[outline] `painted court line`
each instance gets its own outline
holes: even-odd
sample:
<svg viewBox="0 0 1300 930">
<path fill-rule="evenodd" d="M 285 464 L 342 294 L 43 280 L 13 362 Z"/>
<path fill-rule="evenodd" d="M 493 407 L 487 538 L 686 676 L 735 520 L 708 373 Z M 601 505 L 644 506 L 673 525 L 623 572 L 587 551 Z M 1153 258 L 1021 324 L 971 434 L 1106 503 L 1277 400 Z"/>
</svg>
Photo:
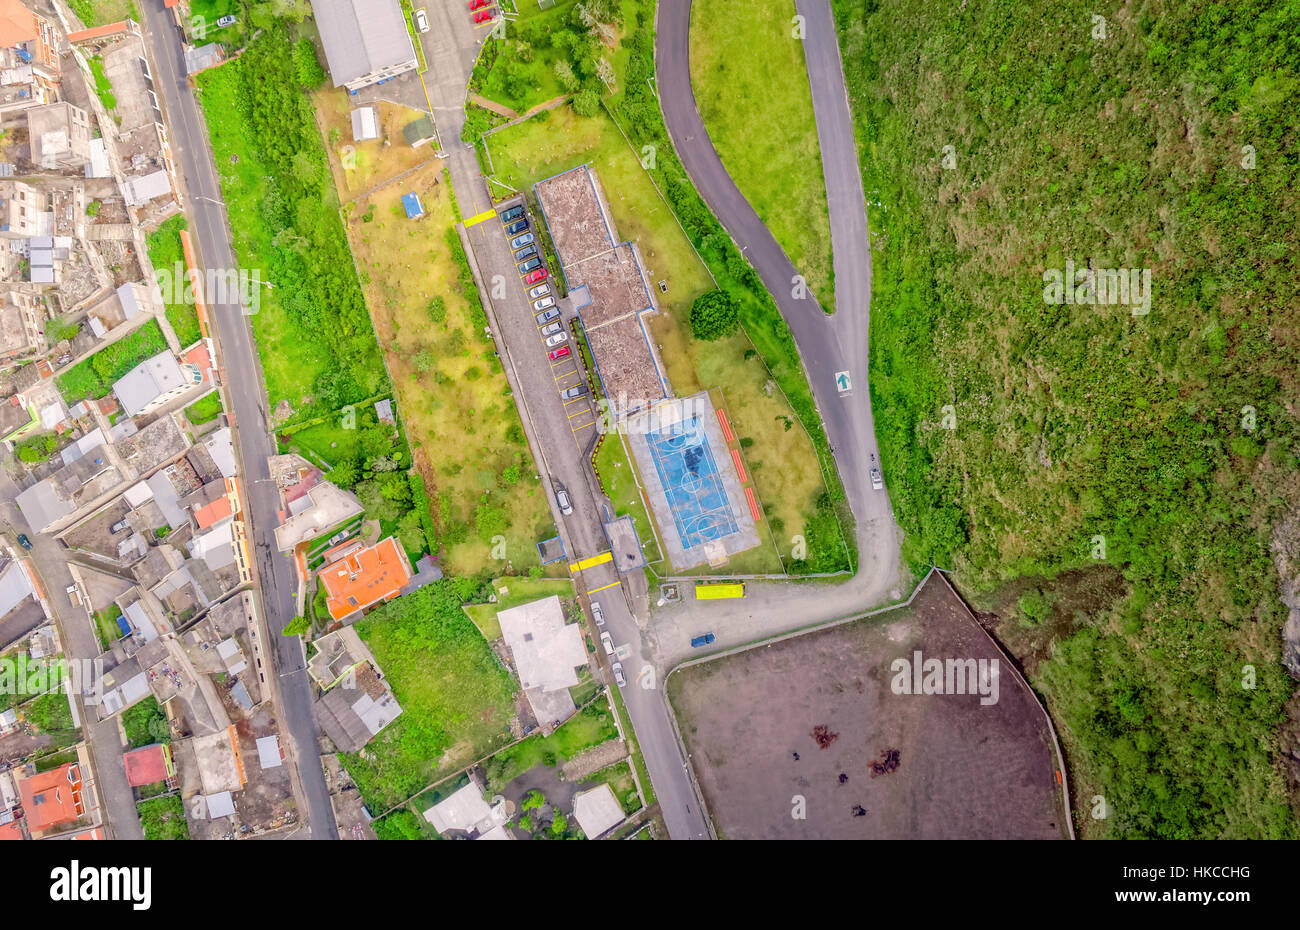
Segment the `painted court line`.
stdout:
<svg viewBox="0 0 1300 930">
<path fill-rule="evenodd" d="M 615 581 L 595 589 L 589 590 L 588 593 L 589 595 L 597 593 L 611 587 L 621 584 L 621 581 L 617 580 Z"/>
</svg>

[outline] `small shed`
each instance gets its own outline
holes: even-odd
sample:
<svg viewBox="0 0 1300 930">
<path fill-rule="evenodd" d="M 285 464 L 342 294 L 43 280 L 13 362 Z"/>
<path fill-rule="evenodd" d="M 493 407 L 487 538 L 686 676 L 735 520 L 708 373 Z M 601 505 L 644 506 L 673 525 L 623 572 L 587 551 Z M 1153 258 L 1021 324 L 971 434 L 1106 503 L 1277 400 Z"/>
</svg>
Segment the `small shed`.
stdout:
<svg viewBox="0 0 1300 930">
<path fill-rule="evenodd" d="M 357 108 L 351 112 L 351 119 L 354 141 L 366 141 L 380 138 L 377 114 L 373 106 Z"/>
<path fill-rule="evenodd" d="M 418 196 L 415 192 L 411 192 L 402 196 L 402 201 L 406 214 L 407 218 L 414 219 L 421 217 L 424 213 L 424 209 Z"/>
</svg>

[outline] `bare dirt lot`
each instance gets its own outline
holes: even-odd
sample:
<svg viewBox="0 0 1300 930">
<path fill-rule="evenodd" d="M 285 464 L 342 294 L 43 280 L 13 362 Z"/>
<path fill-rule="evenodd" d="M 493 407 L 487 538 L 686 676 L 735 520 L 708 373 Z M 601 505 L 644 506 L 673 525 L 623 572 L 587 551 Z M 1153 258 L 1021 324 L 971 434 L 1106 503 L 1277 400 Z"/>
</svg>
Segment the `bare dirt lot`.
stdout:
<svg viewBox="0 0 1300 930">
<path fill-rule="evenodd" d="M 684 669 L 670 677 L 669 693 L 718 835 L 725 838 L 840 839 L 935 838 L 1065 838 L 1067 833 L 1050 734 L 1042 711 L 943 580 L 933 576 L 909 607 Z M 998 701 L 986 707 L 978 694 L 894 694 L 892 661 L 912 657 L 917 649 L 927 658 L 999 659 Z M 797 796 L 805 799 L 805 819 L 793 817 Z"/>
</svg>

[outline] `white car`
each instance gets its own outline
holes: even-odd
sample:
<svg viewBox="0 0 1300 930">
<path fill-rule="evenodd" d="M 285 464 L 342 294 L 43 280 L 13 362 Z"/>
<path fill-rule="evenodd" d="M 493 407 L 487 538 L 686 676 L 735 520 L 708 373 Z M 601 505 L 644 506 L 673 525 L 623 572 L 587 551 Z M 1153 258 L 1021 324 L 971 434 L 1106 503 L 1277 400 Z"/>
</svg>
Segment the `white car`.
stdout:
<svg viewBox="0 0 1300 930">
<path fill-rule="evenodd" d="M 543 326 L 540 331 L 543 336 L 550 336 L 561 331 L 563 327 L 560 322 L 556 321 Z"/>
<path fill-rule="evenodd" d="M 533 305 L 536 310 L 541 311 L 553 307 L 555 303 L 554 297 L 546 296 L 535 301 Z"/>
<path fill-rule="evenodd" d="M 591 611 L 595 622 L 598 627 L 604 626 L 605 622 L 601 605 L 596 601 L 591 601 Z"/>
<path fill-rule="evenodd" d="M 600 640 L 605 650 L 608 655 L 615 655 L 615 648 L 610 635 L 607 631 L 600 634 Z"/>
<path fill-rule="evenodd" d="M 875 467 L 870 469 L 870 474 L 873 490 L 879 490 L 883 489 L 883 481 L 881 473 L 879 469 Z"/>
<path fill-rule="evenodd" d="M 555 497 L 563 515 L 569 515 L 573 513 L 573 509 L 567 493 L 563 488 L 556 492 Z"/>
<path fill-rule="evenodd" d="M 621 663 L 612 663 L 612 669 L 615 680 L 618 686 L 622 689 L 626 684 L 626 680 Z"/>
<path fill-rule="evenodd" d="M 549 285 L 543 284 L 531 289 L 528 293 L 529 298 L 532 299 L 549 295 L 550 292 Z"/>
<path fill-rule="evenodd" d="M 546 347 L 551 348 L 557 346 L 566 341 L 568 337 L 566 332 L 560 332 L 553 335 L 546 339 Z"/>
<path fill-rule="evenodd" d="M 416 11 L 415 12 L 415 22 L 419 32 L 424 33 L 429 32 L 429 26 L 425 10 L 421 9 Z"/>
</svg>

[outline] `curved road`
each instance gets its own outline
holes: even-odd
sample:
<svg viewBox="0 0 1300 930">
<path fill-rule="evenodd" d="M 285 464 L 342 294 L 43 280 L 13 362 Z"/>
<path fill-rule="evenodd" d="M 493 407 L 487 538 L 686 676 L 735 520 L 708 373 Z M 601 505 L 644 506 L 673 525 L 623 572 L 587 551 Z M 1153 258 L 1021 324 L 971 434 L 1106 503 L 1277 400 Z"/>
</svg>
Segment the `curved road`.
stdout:
<svg viewBox="0 0 1300 930">
<path fill-rule="evenodd" d="M 749 597 L 724 609 L 710 608 L 710 619 L 721 627 L 729 620 L 752 625 L 755 613 L 799 617 L 798 626 L 862 613 L 899 594 L 899 535 L 887 493 L 872 490 L 868 471 L 878 453 L 867 383 L 871 259 L 862 183 L 838 44 L 829 0 L 796 0 L 797 11 L 805 18 L 805 57 L 819 139 L 832 238 L 836 308 L 828 316 L 813 298 L 794 299 L 791 284 L 797 270 L 726 171 L 700 117 L 690 80 L 689 52 L 690 0 L 661 0 L 657 9 L 655 62 L 660 105 L 675 149 L 700 194 L 762 278 L 793 334 L 856 521 L 855 533 L 859 556 L 856 576 L 844 584 L 819 588 L 814 605 L 809 603 L 806 587 L 794 585 L 752 585 Z M 838 372 L 848 372 L 850 390 L 841 393 L 835 381 Z M 772 635 L 783 622 L 768 617 L 763 635 Z"/>
</svg>

